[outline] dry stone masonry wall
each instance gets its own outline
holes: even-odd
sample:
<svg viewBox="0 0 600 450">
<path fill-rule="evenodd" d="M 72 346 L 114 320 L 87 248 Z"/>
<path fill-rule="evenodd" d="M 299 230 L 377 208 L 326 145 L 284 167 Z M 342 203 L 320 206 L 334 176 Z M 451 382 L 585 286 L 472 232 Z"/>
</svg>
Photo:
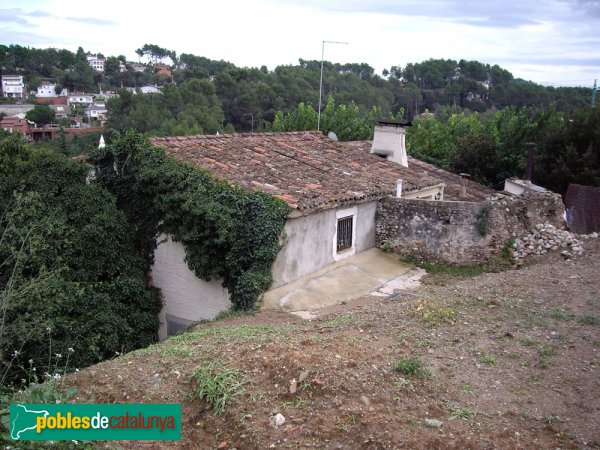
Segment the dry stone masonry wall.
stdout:
<svg viewBox="0 0 600 450">
<path fill-rule="evenodd" d="M 401 255 L 411 255 L 420 260 L 439 263 L 464 265 L 484 262 L 508 247 L 517 250 L 512 246 L 517 239 L 526 237 L 534 230 L 537 224 L 549 224 L 557 231 L 564 229 L 564 208 L 561 198 L 558 194 L 544 193 L 527 193 L 517 197 L 500 194 L 483 202 L 436 202 L 389 197 L 382 200 L 378 205 L 377 220 L 377 247 Z"/>
</svg>

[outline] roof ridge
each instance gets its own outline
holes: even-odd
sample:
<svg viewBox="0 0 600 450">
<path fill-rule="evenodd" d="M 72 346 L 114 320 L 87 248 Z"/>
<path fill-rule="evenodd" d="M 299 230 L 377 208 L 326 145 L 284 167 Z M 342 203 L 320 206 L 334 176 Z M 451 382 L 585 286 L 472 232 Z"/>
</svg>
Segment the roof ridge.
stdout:
<svg viewBox="0 0 600 450">
<path fill-rule="evenodd" d="M 274 132 L 241 132 L 218 134 L 204 134 L 181 136 L 159 136 L 153 137 L 150 139 L 163 140 L 175 140 L 208 139 L 229 139 L 239 137 L 249 137 L 280 136 L 301 135 L 314 136 L 326 138 L 320 131 L 312 130 L 308 130 L 304 131 L 296 131 Z"/>
</svg>

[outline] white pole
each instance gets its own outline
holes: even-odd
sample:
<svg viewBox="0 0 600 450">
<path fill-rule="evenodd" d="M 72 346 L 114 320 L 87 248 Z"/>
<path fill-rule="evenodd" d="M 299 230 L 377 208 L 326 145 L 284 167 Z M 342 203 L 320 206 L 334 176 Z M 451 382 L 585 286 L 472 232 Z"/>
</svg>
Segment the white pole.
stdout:
<svg viewBox="0 0 600 450">
<path fill-rule="evenodd" d="M 322 43 L 322 53 L 320 73 L 320 86 L 319 93 L 318 116 L 318 122 L 317 131 L 320 131 L 320 120 L 321 114 L 322 98 L 323 76 L 324 54 L 324 47 L 326 43 L 341 44 L 348 45 L 348 42 L 328 41 L 324 40 Z"/>
<path fill-rule="evenodd" d="M 324 53 L 324 49 L 325 41 L 322 41 L 322 54 L 320 72 L 320 86 L 319 93 L 318 114 L 318 123 L 317 130 L 320 131 L 320 117 L 321 113 L 322 95 L 322 85 L 323 75 Z"/>
</svg>

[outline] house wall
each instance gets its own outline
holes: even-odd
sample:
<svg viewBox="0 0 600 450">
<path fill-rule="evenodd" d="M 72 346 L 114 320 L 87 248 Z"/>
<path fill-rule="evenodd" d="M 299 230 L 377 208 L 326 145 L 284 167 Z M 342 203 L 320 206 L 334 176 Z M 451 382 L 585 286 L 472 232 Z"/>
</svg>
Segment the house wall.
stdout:
<svg viewBox="0 0 600 450">
<path fill-rule="evenodd" d="M 411 255 L 425 261 L 448 264 L 471 264 L 483 262 L 501 251 L 510 239 L 524 236 L 540 223 L 549 223 L 559 228 L 564 228 L 563 214 L 564 208 L 560 195 L 549 193 L 525 193 L 518 197 L 508 197 L 498 198 L 488 202 L 433 202 L 390 197 L 382 200 L 378 208 L 377 247 L 402 255 Z M 486 231 L 482 235 L 482 225 Z"/>
<path fill-rule="evenodd" d="M 150 277 L 154 286 L 160 288 L 163 298 L 163 307 L 159 315 L 159 319 L 161 323 L 159 330 L 159 338 L 164 339 L 167 335 L 167 315 L 180 319 L 180 322 L 191 323 L 204 319 L 214 319 L 218 313 L 231 307 L 228 290 L 222 287 L 220 280 L 214 280 L 210 282 L 206 282 L 200 279 L 189 269 L 185 260 L 185 247 L 179 242 L 175 242 L 168 238 L 161 236 L 154 255 L 154 263 L 151 269 Z"/>
<path fill-rule="evenodd" d="M 313 272 L 344 257 L 366 250 L 375 246 L 375 216 L 378 202 L 374 201 L 347 208 L 334 209 L 287 220 L 285 227 L 285 244 L 279 253 L 273 267 L 273 288 L 281 286 Z M 337 231 L 337 219 L 354 213 L 355 217 L 353 225 L 355 238 L 353 249 L 337 254 L 334 248 L 335 239 Z"/>
<path fill-rule="evenodd" d="M 344 257 L 375 247 L 375 216 L 378 202 L 374 201 L 347 208 L 333 209 L 298 218 L 288 219 L 285 226 L 285 243 L 273 266 L 274 287 L 281 286 L 313 272 Z M 222 287 L 220 279 L 206 282 L 200 279 L 189 269 L 185 260 L 185 249 L 183 245 L 162 235 L 154 255 L 154 262 L 150 274 L 153 285 L 161 289 L 164 305 L 159 317 L 161 324 L 159 331 L 159 339 L 167 337 L 167 318 L 174 318 L 180 323 L 190 324 L 203 319 L 209 320 L 215 318 L 218 313 L 231 307 L 228 290 Z M 353 215 L 354 247 L 341 253 L 336 253 L 335 240 L 337 229 L 337 219 Z"/>
</svg>

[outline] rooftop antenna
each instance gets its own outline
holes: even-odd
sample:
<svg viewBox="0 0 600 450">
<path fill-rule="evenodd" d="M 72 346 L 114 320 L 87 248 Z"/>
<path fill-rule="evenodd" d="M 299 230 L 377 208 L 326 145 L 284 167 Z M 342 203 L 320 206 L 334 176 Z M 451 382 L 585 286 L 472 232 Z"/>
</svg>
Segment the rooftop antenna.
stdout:
<svg viewBox="0 0 600 450">
<path fill-rule="evenodd" d="M 318 114 L 318 118 L 317 131 L 320 131 L 320 120 L 321 114 L 322 96 L 323 76 L 324 54 L 325 43 L 348 45 L 348 42 L 329 41 L 323 40 L 322 43 L 322 53 L 320 73 L 320 84 L 319 95 Z"/>
</svg>

